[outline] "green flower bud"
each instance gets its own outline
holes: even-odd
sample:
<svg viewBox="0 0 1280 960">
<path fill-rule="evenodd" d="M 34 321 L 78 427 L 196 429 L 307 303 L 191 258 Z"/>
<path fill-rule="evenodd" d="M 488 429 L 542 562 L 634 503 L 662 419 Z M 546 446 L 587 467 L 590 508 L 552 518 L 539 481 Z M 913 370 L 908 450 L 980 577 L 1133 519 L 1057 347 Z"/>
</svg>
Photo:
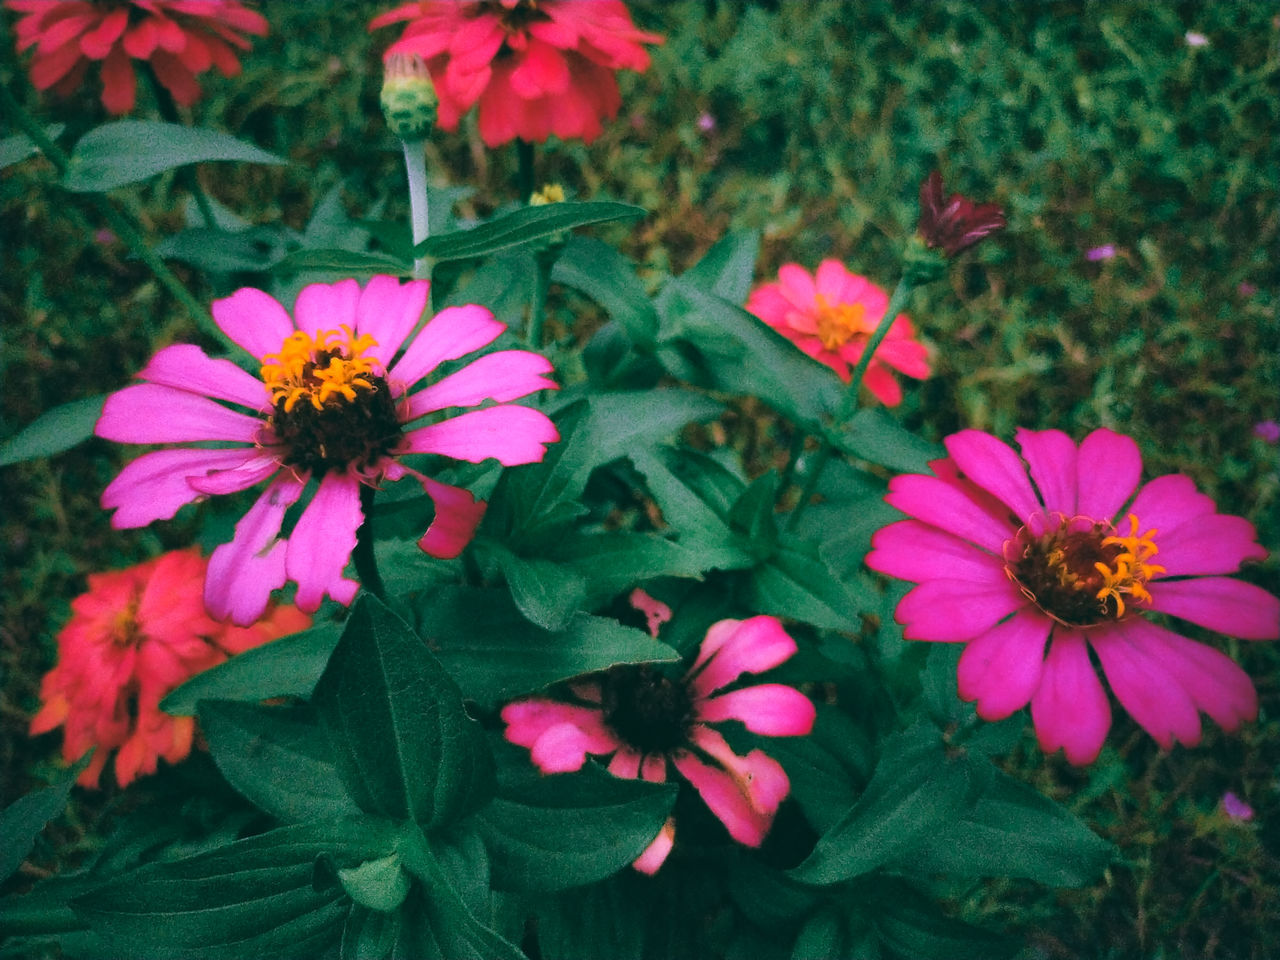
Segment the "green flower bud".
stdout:
<svg viewBox="0 0 1280 960">
<path fill-rule="evenodd" d="M 423 60 L 417 55 L 391 54 L 385 61 L 384 82 L 379 100 L 389 129 L 403 141 L 425 140 L 436 123 L 438 100 L 431 78 Z"/>
</svg>

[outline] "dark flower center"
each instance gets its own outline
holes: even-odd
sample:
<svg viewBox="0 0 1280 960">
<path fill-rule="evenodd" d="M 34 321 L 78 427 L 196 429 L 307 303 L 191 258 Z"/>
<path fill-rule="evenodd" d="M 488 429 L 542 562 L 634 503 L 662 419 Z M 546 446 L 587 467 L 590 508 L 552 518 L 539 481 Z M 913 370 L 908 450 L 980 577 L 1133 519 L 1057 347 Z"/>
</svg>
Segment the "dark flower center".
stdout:
<svg viewBox="0 0 1280 960">
<path fill-rule="evenodd" d="M 602 705 L 605 722 L 623 741 L 642 754 L 668 753 L 688 744 L 693 714 L 693 701 L 684 683 L 671 680 L 653 667 L 624 665 L 610 669 L 604 676 Z"/>
</svg>

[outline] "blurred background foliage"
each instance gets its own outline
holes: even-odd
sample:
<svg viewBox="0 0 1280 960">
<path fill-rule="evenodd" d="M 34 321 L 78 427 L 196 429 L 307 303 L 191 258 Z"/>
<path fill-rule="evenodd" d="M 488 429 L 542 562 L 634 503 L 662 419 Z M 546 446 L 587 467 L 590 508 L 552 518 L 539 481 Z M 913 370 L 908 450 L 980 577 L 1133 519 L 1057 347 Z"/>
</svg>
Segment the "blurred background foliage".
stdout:
<svg viewBox="0 0 1280 960">
<path fill-rule="evenodd" d="M 969 425 L 1010 437 L 1015 426 L 1063 429 L 1077 437 L 1101 425 L 1136 437 L 1149 473 L 1186 472 L 1223 511 L 1249 517 L 1273 554 L 1280 545 L 1280 451 L 1252 432 L 1256 422 L 1280 418 L 1280 203 L 1280 10 L 1274 2 L 895 2 L 826 0 L 768 2 L 632 2 L 637 24 L 667 35 L 647 74 L 622 74 L 623 112 L 595 144 L 554 144 L 538 153 L 538 180 L 561 182 L 578 199 L 620 198 L 652 211 L 632 232 L 608 231 L 651 282 L 685 269 L 730 228 L 759 228 L 765 237 L 756 279 L 772 278 L 780 264 L 835 257 L 888 288 L 897 280 L 897 249 L 914 227 L 919 181 L 936 165 L 950 189 L 1005 206 L 1011 226 L 913 299 L 911 315 L 933 352 L 935 376 L 909 389 L 899 416 L 932 439 Z M 1075 810 L 1122 851 L 1101 885 L 1051 893 L 1025 883 L 991 882 L 944 890 L 962 916 L 1027 936 L 1029 958 L 1265 958 L 1280 940 L 1280 660 L 1272 645 L 1227 644 L 1257 682 L 1262 706 L 1259 721 L 1230 737 L 1208 726 L 1202 746 L 1165 753 L 1121 713 L 1101 760 L 1082 771 L 1040 754 L 1029 737 L 1006 761 L 1009 769 Z M 269 236 L 305 227 L 322 197 L 337 189 L 349 216 L 407 217 L 400 152 L 379 113 L 380 53 L 394 32 L 370 36 L 364 26 L 381 4 L 263 2 L 271 27 L 234 79 L 210 78 L 190 118 L 289 157 L 288 167 L 206 166 L 199 176 L 212 197 Z M 1 438 L 57 404 L 121 387 L 157 347 L 195 333 L 180 307 L 76 197 L 59 191 L 52 168 L 38 158 L 0 171 Z M 131 451 L 93 440 L 64 455 L 0 469 L 0 770 L 0 802 L 11 802 L 56 766 L 56 737 L 30 741 L 25 734 L 56 633 L 89 572 L 133 562 L 193 538 L 190 518 L 126 533 L 111 532 L 96 497 Z M 455 209 L 479 217 L 515 200 L 515 151 L 484 149 L 472 118 L 428 146 L 432 183 L 475 189 Z M 92 82 L 70 102 L 35 95 L 13 55 L 11 15 L 0 29 L 0 77 L 43 121 L 66 123 L 63 145 L 105 119 Z M 110 790 L 86 796 L 47 834 L 42 856 L 51 864 L 98 843 L 103 816 L 136 800 Z M 113 194 L 157 242 L 183 227 L 188 198 L 173 175 Z M 753 470 L 766 468 L 786 431 L 746 401 L 711 435 L 746 452 Z M 553 287 L 551 330 L 580 343 L 603 318 L 585 299 Z M 254 278 L 230 273 L 213 278 L 174 264 L 203 301 Z M 1252 821 L 1231 820 L 1220 803 L 1231 790 L 1254 806 Z M 1275 558 L 1245 575 L 1280 591 Z M 143 789 L 171 792 L 176 770 Z M 139 116 L 156 115 L 154 98 L 142 92 Z M 1114 256 L 1090 260 L 1088 251 L 1111 246 Z"/>
</svg>

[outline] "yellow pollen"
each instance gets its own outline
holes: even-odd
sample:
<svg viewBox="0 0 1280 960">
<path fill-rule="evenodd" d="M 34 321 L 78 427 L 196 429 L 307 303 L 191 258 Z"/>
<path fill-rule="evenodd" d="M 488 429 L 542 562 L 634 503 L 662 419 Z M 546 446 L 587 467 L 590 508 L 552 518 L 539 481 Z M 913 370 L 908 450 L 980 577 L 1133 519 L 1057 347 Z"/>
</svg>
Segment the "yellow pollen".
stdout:
<svg viewBox="0 0 1280 960">
<path fill-rule="evenodd" d="M 366 354 L 377 342 L 367 334 L 356 337 L 348 325 L 342 325 L 340 330 L 319 331 L 314 337 L 302 331 L 295 331 L 285 340 L 279 353 L 265 356 L 260 375 L 270 394 L 273 406 L 282 402 L 287 414 L 302 400 L 308 400 L 316 410 L 321 410 L 328 401 L 336 397 L 348 402 L 356 400 L 357 390 L 375 391 L 373 379 L 381 374 L 379 360 Z"/>
<path fill-rule="evenodd" d="M 860 303 L 850 303 L 830 304 L 824 296 L 820 294 L 815 297 L 817 308 L 816 326 L 818 336 L 824 348 L 832 351 L 837 350 L 855 338 L 869 336 L 875 327 L 867 321 L 865 307 Z"/>
<path fill-rule="evenodd" d="M 113 619 L 110 637 L 115 645 L 121 647 L 128 647 L 137 645 L 142 638 L 141 630 L 137 618 L 140 596 L 135 594 L 128 603 L 125 609 L 118 611 Z"/>
<path fill-rule="evenodd" d="M 1118 545 L 1122 550 L 1113 560 L 1111 566 L 1100 562 L 1095 563 L 1095 567 L 1104 580 L 1095 597 L 1105 606 L 1107 598 L 1113 599 L 1117 605 L 1116 618 L 1122 617 L 1126 609 L 1122 594 L 1126 594 L 1141 602 L 1150 603 L 1152 598 L 1146 587 L 1146 582 L 1156 575 L 1166 572 L 1165 567 L 1147 562 L 1159 551 L 1153 539 L 1158 531 L 1153 528 L 1139 535 L 1139 521 L 1135 514 L 1129 513 L 1130 530 L 1127 536 L 1111 535 L 1101 541 L 1104 546 Z"/>
<path fill-rule="evenodd" d="M 557 183 L 549 183 L 531 195 L 529 201 L 530 206 L 547 205 L 566 201 L 563 187 Z"/>
</svg>

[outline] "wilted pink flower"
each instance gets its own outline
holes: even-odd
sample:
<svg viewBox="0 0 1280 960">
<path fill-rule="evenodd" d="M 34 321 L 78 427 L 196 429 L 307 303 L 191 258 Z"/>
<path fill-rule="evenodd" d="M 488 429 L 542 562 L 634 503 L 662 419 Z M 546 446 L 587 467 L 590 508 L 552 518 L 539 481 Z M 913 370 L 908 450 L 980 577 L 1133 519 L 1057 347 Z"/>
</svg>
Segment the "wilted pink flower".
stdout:
<svg viewBox="0 0 1280 960">
<path fill-rule="evenodd" d="M 864 277 L 854 274 L 836 259 L 823 260 L 814 275 L 797 264 L 785 264 L 779 270 L 778 281 L 761 284 L 752 291 L 744 308 L 793 342 L 803 352 L 832 368 L 847 383 L 851 378 L 851 368 L 857 364 L 870 337 L 883 317 L 890 299 L 885 291 Z M 901 403 L 902 391 L 889 368 L 915 378 L 926 378 L 930 372 L 924 345 L 915 340 L 912 324 L 905 314 L 898 314 L 864 374 L 864 381 L 871 394 L 889 407 Z"/>
<path fill-rule="evenodd" d="M 922 183 L 920 189 L 920 210 L 918 233 L 928 247 L 942 249 L 948 257 L 952 257 L 1007 225 L 1005 216 L 999 205 L 990 203 L 978 204 L 959 194 L 952 194 L 944 199 L 943 182 L 940 172 L 935 169 Z"/>
<path fill-rule="evenodd" d="M 989 433 L 966 429 L 945 440 L 950 457 L 932 464 L 934 475 L 896 476 L 886 500 L 911 517 L 878 530 L 866 563 L 875 570 L 916 583 L 894 613 L 907 639 L 966 643 L 958 669 L 959 692 L 985 720 L 1000 720 L 1029 703 L 1040 744 L 1047 753 L 1062 747 L 1071 763 L 1087 764 L 1097 757 L 1111 722 L 1108 699 L 1090 660 L 1091 647 L 1118 700 L 1163 747 L 1200 741 L 1202 710 L 1228 731 L 1256 715 L 1258 698 L 1246 673 L 1225 655 L 1146 619 L 1147 612 L 1161 613 L 1241 639 L 1264 640 L 1280 637 L 1280 600 L 1257 586 L 1229 577 L 1245 561 L 1266 558 L 1252 525 L 1241 517 L 1221 515 L 1189 478 L 1174 473 L 1139 485 L 1142 458 L 1133 439 L 1099 428 L 1077 445 L 1061 431 L 1017 431 L 1023 457 Z"/>
<path fill-rule="evenodd" d="M 461 116 L 478 102 L 480 136 L 490 148 L 517 138 L 530 142 L 542 142 L 552 135 L 592 142 L 602 131 L 602 119 L 613 119 L 622 103 L 614 72 L 623 69 L 644 71 L 650 63 L 644 44 L 660 44 L 663 37 L 636 29 L 624 3 L 613 0 L 422 0 L 403 4 L 372 19 L 370 30 L 408 20 L 403 36 L 385 54 L 418 54 L 426 63 L 439 96 L 439 123 L 444 130 L 455 130 Z"/>
<path fill-rule="evenodd" d="M 745 673 L 759 673 L 777 666 L 795 654 L 797 646 L 775 617 L 758 616 L 745 620 L 723 620 L 710 627 L 694 662 L 681 679 L 670 678 L 656 665 L 622 665 L 569 683 L 570 703 L 539 697 L 509 703 L 502 711 L 508 741 L 530 749 L 532 762 L 545 774 L 580 770 L 589 754 L 612 757 L 607 768 L 616 776 L 661 782 L 667 779 L 669 763 L 692 785 L 735 840 L 752 847 L 760 846 L 791 783 L 781 766 L 759 748 L 739 757 L 712 724 L 736 719 L 754 733 L 772 736 L 808 735 L 816 718 L 813 703 L 795 688 L 780 684 L 758 684 L 721 692 Z M 646 873 L 657 871 L 673 844 L 674 826 L 669 822 L 634 866 Z"/>
<path fill-rule="evenodd" d="M 1280 443 L 1280 423 L 1274 420 L 1266 420 L 1256 424 L 1253 431 L 1255 436 L 1272 445 Z"/>
<path fill-rule="evenodd" d="M 558 432 L 545 413 L 507 402 L 557 385 L 546 377 L 552 365 L 538 354 L 514 349 L 487 354 L 418 391 L 410 392 L 441 364 L 484 348 L 507 328 L 486 309 L 475 305 L 445 308 L 413 336 L 428 300 L 429 283 L 376 275 L 363 290 L 355 279 L 307 286 L 297 296 L 293 317 L 270 295 L 248 287 L 212 304 L 212 315 L 222 331 L 260 364 L 261 380 L 225 359 L 211 359 L 194 344 L 162 348 L 138 376 L 145 381 L 110 395 L 95 430 L 99 437 L 129 443 L 181 445 L 142 455 L 126 467 L 103 493 L 103 507 L 116 509 L 112 526 L 130 529 L 172 516 L 180 507 L 205 495 L 238 492 L 270 478 L 268 487 L 236 527 L 233 539 L 211 555 L 204 599 L 215 616 L 246 625 L 259 617 L 273 590 L 297 581 L 297 606 L 314 612 L 326 594 L 344 605 L 352 601 L 359 584 L 343 576 L 363 520 L 360 485 L 375 487 L 408 475 L 418 480 L 435 504 L 435 517 L 419 545 L 434 557 L 455 557 L 469 542 L 486 508 L 467 491 L 432 479 L 401 462 L 403 454 L 435 454 L 476 463 L 492 457 L 506 466 L 540 461 Z M 278 537 L 285 516 L 313 479 L 319 483 L 287 540 Z M 499 404 L 418 426 L 413 424 L 449 408 L 477 406 L 488 399 Z"/>
<path fill-rule="evenodd" d="M 1254 809 L 1233 792 L 1229 791 L 1222 796 L 1221 801 L 1223 809 L 1230 819 L 1245 822 L 1252 820 L 1254 815 Z"/>
<path fill-rule="evenodd" d="M 30 70 L 32 83 L 39 91 L 51 88 L 66 96 L 78 87 L 91 63 L 100 63 L 103 88 L 102 103 L 113 114 L 129 113 L 135 105 L 136 83 L 132 60 L 146 61 L 157 79 L 179 105 L 189 106 L 199 98 L 200 88 L 195 76 L 215 66 L 225 77 L 241 72 L 236 48 L 247 50 L 250 44 L 241 34 L 267 35 L 269 23 L 259 14 L 237 0 L 5 0 L 5 5 L 23 15 L 15 27 L 17 50 L 36 48 Z"/>
<path fill-rule="evenodd" d="M 1091 262 L 1096 262 L 1111 259 L 1115 257 L 1117 252 L 1115 245 L 1110 243 L 1094 247 L 1088 250 L 1085 255 L 1086 259 Z"/>
</svg>

